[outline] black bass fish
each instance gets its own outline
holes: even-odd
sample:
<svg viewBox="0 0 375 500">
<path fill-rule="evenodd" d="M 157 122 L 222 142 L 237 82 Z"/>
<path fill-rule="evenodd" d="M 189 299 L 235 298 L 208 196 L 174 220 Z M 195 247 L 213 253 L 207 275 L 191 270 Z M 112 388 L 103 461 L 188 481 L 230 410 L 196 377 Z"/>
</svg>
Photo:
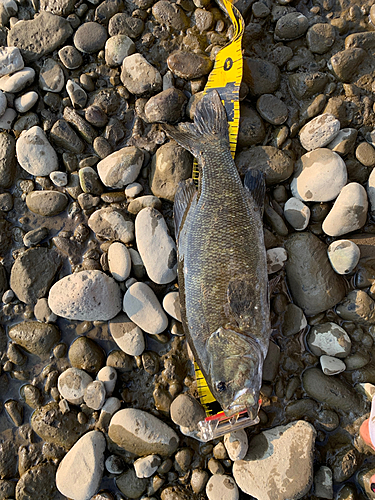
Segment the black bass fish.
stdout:
<svg viewBox="0 0 375 500">
<path fill-rule="evenodd" d="M 266 254 L 263 237 L 262 212 L 265 190 L 264 175 L 253 169 L 246 174 L 244 187 L 230 152 L 227 118 L 217 90 L 206 93 L 196 108 L 194 123 L 182 123 L 177 126 L 163 125 L 167 134 L 196 157 L 200 175 L 198 191 L 191 179 L 180 184 L 175 197 L 174 213 L 178 251 L 178 277 L 183 325 L 189 345 L 213 395 L 228 417 L 246 409 L 255 421 L 258 413 L 259 390 L 261 385 L 263 364 L 268 348 L 271 330 L 270 323 Z"/>
</svg>

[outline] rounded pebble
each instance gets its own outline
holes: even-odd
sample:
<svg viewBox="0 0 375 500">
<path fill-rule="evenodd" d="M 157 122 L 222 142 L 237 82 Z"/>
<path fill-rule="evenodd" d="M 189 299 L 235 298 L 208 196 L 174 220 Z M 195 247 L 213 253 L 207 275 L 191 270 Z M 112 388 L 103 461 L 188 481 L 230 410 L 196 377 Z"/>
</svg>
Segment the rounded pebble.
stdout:
<svg viewBox="0 0 375 500">
<path fill-rule="evenodd" d="M 82 65 L 83 59 L 79 51 L 73 46 L 68 45 L 60 49 L 58 53 L 60 59 L 63 65 L 68 69 L 73 70 L 78 68 Z"/>
<path fill-rule="evenodd" d="M 340 121 L 333 115 L 326 113 L 314 118 L 305 125 L 301 130 L 299 134 L 301 145 L 308 151 L 310 151 L 318 148 L 322 148 L 331 142 L 337 135 L 340 129 Z"/>
<path fill-rule="evenodd" d="M 131 271 L 131 259 L 130 254 L 126 246 L 122 243 L 118 242 L 113 242 L 110 246 L 108 250 L 108 261 L 109 269 L 114 279 L 121 282 L 126 280 L 129 276 Z"/>
<path fill-rule="evenodd" d="M 248 439 L 246 431 L 243 429 L 239 429 L 241 430 L 234 431 L 224 436 L 224 445 L 227 451 L 229 457 L 231 461 L 241 460 L 244 458 L 248 450 Z"/>
<path fill-rule="evenodd" d="M 137 459 L 134 463 L 134 467 L 137 478 L 147 478 L 152 476 L 156 472 L 158 468 L 161 463 L 161 460 L 159 456 L 154 454 L 155 455 L 150 455 Z"/>
<path fill-rule="evenodd" d="M 30 91 L 15 99 L 14 104 L 14 105 L 16 109 L 19 113 L 25 113 L 31 109 L 37 101 L 39 97 L 39 95 L 34 91 Z M 1 97 L 0 99 L 0 117 L 1 115 Z"/>
<path fill-rule="evenodd" d="M 133 322 L 146 332 L 155 335 L 163 332 L 168 327 L 168 320 L 155 294 L 149 286 L 142 282 L 137 282 L 130 287 L 125 294 L 123 302 L 123 310 Z"/>
<path fill-rule="evenodd" d="M 115 368 L 108 366 L 104 366 L 106 367 L 101 368 L 98 373 L 96 378 L 104 384 L 106 395 L 109 396 L 111 395 L 115 387 L 117 379 L 117 372 Z"/>
<path fill-rule="evenodd" d="M 107 31 L 104 26 L 98 23 L 94 22 L 86 22 L 79 27 L 75 33 L 73 41 L 74 41 L 74 46 L 81 52 L 90 54 L 97 52 L 104 47 L 108 36 Z"/>
<path fill-rule="evenodd" d="M 233 478 L 227 475 L 221 474 L 214 474 L 208 481 L 206 487 L 206 493 L 209 500 L 239 500 L 239 493 L 238 488 Z"/>
<path fill-rule="evenodd" d="M 348 274 L 352 272 L 358 263 L 360 258 L 360 250 L 358 246 L 353 242 L 349 240 L 337 240 L 329 245 L 328 250 L 328 257 L 334 270 L 339 274 Z"/>
<path fill-rule="evenodd" d="M 366 142 L 361 142 L 357 147 L 355 151 L 355 155 L 359 162 L 360 161 L 364 166 L 369 167 L 373 167 L 375 164 L 375 148 L 370 144 Z"/>
<path fill-rule="evenodd" d="M 105 46 L 105 58 L 107 65 L 114 67 L 121 65 L 125 57 L 132 55 L 136 50 L 135 44 L 128 36 L 124 35 L 115 35 L 107 40 Z"/>
<path fill-rule="evenodd" d="M 180 292 L 171 292 L 166 295 L 165 296 L 163 300 L 163 307 L 166 312 L 175 319 L 181 322 L 180 300 L 179 293 Z"/>
<path fill-rule="evenodd" d="M 92 378 L 84 371 L 74 367 L 66 369 L 59 377 L 58 380 L 58 390 L 62 397 L 72 404 L 77 405 L 83 403 L 84 399 L 84 393 L 87 386 L 92 382 Z"/>
<path fill-rule="evenodd" d="M 304 35 L 307 30 L 309 26 L 308 19 L 302 14 L 298 12 L 291 12 L 281 17 L 277 22 L 275 28 L 274 36 L 277 41 L 284 40 L 282 41 L 292 40 L 296 39 Z"/>
<path fill-rule="evenodd" d="M 16 143 L 16 152 L 18 161 L 23 169 L 31 175 L 40 176 L 47 176 L 53 171 L 58 170 L 58 159 L 55 151 L 49 142 L 43 130 L 39 126 L 35 126 L 22 132 Z"/>
<path fill-rule="evenodd" d="M 346 367 L 345 363 L 339 359 L 330 356 L 324 355 L 320 357 L 320 362 L 322 369 L 323 373 L 326 375 L 336 375 L 344 371 L 345 371 Z"/>
<path fill-rule="evenodd" d="M 292 195 L 304 201 L 315 201 L 324 202 L 333 200 L 337 197 L 347 181 L 347 169 L 345 163 L 338 154 L 326 148 L 318 148 L 302 156 L 296 165 L 296 172 L 291 184 Z"/>
<path fill-rule="evenodd" d="M 370 204 L 370 209 L 373 216 L 375 213 L 375 168 L 374 168 L 371 173 L 368 179 L 367 191 L 368 195 L 368 199 Z"/>
<path fill-rule="evenodd" d="M 133 356 L 140 356 L 143 352 L 145 348 L 145 342 L 144 335 L 141 329 L 124 314 L 122 312 L 109 322 L 109 330 L 114 340 L 121 350 L 127 354 Z"/>
<path fill-rule="evenodd" d="M 338 358 L 344 358 L 348 356 L 351 350 L 351 342 L 350 338 L 344 329 L 335 323 L 331 322 L 327 322 L 312 327 L 307 337 L 307 343 L 312 353 L 317 356 L 320 356 L 324 355 L 331 356 Z"/>
<path fill-rule="evenodd" d="M 104 404 L 106 397 L 106 390 L 103 382 L 99 380 L 96 380 L 91 382 L 86 386 L 83 397 L 84 401 L 88 407 L 94 410 L 100 410 Z"/>
<path fill-rule="evenodd" d="M 305 229 L 309 223 L 310 217 L 310 210 L 308 206 L 304 204 L 301 200 L 295 197 L 288 199 L 284 206 L 284 215 L 286 219 L 293 228 L 298 231 L 301 231 Z"/>
<path fill-rule="evenodd" d="M 281 247 L 278 247 L 270 249 L 266 251 L 267 259 L 267 273 L 270 274 L 274 273 L 280 270 L 284 267 L 285 262 L 287 259 L 287 253 L 285 249 Z"/>
<path fill-rule="evenodd" d="M 288 109 L 284 102 L 275 96 L 271 94 L 264 94 L 258 98 L 256 106 L 258 111 L 262 118 L 273 125 L 281 125 L 287 120 L 288 116 Z"/>
</svg>

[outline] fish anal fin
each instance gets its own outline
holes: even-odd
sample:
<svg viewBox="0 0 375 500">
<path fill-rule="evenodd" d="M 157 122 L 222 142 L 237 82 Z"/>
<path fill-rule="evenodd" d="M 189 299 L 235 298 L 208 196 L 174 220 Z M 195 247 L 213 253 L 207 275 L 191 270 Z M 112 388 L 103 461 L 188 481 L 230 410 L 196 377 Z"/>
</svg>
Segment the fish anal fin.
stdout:
<svg viewBox="0 0 375 500">
<path fill-rule="evenodd" d="M 175 234 L 177 240 L 184 219 L 193 199 L 197 192 L 193 179 L 189 179 L 180 182 L 177 189 L 174 200 L 174 216 Z"/>
<path fill-rule="evenodd" d="M 246 190 L 253 200 L 258 211 L 263 215 L 264 201 L 266 188 L 265 181 L 264 173 L 257 169 L 250 169 L 245 174 L 244 182 L 244 186 Z"/>
</svg>

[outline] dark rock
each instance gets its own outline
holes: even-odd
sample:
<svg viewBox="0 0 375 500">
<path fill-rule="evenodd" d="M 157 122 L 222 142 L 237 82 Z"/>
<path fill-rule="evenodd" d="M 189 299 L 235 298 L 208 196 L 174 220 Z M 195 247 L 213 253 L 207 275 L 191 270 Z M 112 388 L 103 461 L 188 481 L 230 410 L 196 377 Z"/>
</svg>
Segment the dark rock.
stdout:
<svg viewBox="0 0 375 500">
<path fill-rule="evenodd" d="M 3 131 L 0 135 L 0 186 L 5 188 L 9 188 L 13 182 L 16 170 L 15 140 L 13 136 Z"/>
<path fill-rule="evenodd" d="M 213 66 L 213 63 L 208 56 L 186 51 L 177 51 L 170 55 L 167 60 L 168 68 L 178 77 L 189 80 L 199 78 L 208 74 L 211 70 Z"/>
<path fill-rule="evenodd" d="M 173 87 L 159 93 L 148 100 L 144 109 L 145 115 L 148 121 L 152 123 L 155 122 L 165 122 L 174 123 L 181 120 L 184 116 L 184 114 L 187 98 L 182 91 Z"/>
<path fill-rule="evenodd" d="M 119 34 L 128 36 L 133 39 L 139 37 L 142 33 L 144 29 L 144 24 L 142 20 L 136 17 L 130 17 L 124 13 L 119 13 L 110 18 L 108 28 L 108 32 L 111 37 Z"/>
<path fill-rule="evenodd" d="M 272 63 L 261 59 L 249 58 L 244 58 L 244 73 L 243 80 L 249 86 L 250 94 L 253 96 L 259 96 L 263 94 L 271 94 L 275 92 L 279 86 L 280 82 L 280 71 L 278 67 Z"/>
<path fill-rule="evenodd" d="M 235 158 L 235 162 L 241 175 L 245 175 L 246 171 L 250 168 L 258 169 L 263 172 L 264 172 L 267 185 L 277 184 L 287 179 L 293 174 L 294 166 L 294 162 L 286 152 L 278 149 L 273 146 L 256 146 L 245 151 L 240 152 Z"/>
<path fill-rule="evenodd" d="M 326 74 L 318 72 L 313 73 L 296 73 L 289 75 L 289 83 L 291 90 L 295 96 L 299 99 L 307 99 L 311 97 L 315 94 L 323 92 L 325 87 L 328 82 L 328 78 Z"/>
<path fill-rule="evenodd" d="M 58 120 L 53 126 L 50 133 L 50 137 L 55 144 L 60 147 L 66 150 L 70 151 L 74 153 L 79 153 L 83 152 L 84 147 L 83 143 L 74 131 L 65 120 Z"/>
<path fill-rule="evenodd" d="M 265 129 L 262 118 L 259 115 L 254 109 L 247 104 L 241 102 L 240 109 L 240 115 L 239 130 L 237 144 L 238 148 L 244 148 L 252 146 L 257 144 L 262 143 L 265 137 Z"/>
<path fill-rule="evenodd" d="M 51 353 L 52 348 L 57 344 L 61 337 L 60 332 L 56 326 L 52 324 L 42 323 L 35 321 L 26 321 L 12 326 L 9 330 L 9 337 L 18 345 L 24 348 L 25 350 L 42 358 L 48 357 Z"/>
<path fill-rule="evenodd" d="M 43 191 L 33 191 L 27 194 L 26 199 L 26 204 L 30 211 L 39 215 L 46 216 L 53 216 L 58 214 L 65 210 L 68 204 L 68 198 L 65 194 L 58 191 L 48 190 Z"/>
<path fill-rule="evenodd" d="M 83 24 L 79 27 L 75 33 L 73 42 L 76 48 L 81 52 L 90 54 L 97 52 L 103 48 L 108 37 L 107 30 L 101 25 L 95 22 L 88 22 Z"/>
<path fill-rule="evenodd" d="M 101 347 L 96 342 L 89 338 L 85 337 L 80 337 L 71 344 L 68 354 L 72 366 L 86 371 L 90 373 L 99 371 L 104 364 L 105 359 L 105 355 Z"/>
<path fill-rule="evenodd" d="M 343 51 L 338 52 L 332 57 L 330 61 L 332 66 L 332 70 L 338 79 L 344 82 L 349 82 L 353 77 L 358 67 L 363 61 L 367 55 L 366 51 L 361 48 L 351 48 Z"/>
<path fill-rule="evenodd" d="M 189 25 L 189 19 L 181 8 L 177 5 L 169 2 L 165 0 L 159 0 L 152 8 L 152 12 L 155 18 L 159 23 L 180 31 L 186 29 Z"/>
</svg>

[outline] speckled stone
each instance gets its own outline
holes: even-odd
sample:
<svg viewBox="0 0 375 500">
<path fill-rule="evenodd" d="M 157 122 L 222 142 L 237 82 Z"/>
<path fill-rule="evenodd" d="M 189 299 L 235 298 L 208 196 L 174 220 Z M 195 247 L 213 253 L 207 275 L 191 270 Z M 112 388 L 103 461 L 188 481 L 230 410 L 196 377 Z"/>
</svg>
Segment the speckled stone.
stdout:
<svg viewBox="0 0 375 500">
<path fill-rule="evenodd" d="M 122 63 L 121 80 L 122 82 L 129 92 L 136 95 L 141 95 L 153 93 L 160 91 L 162 87 L 162 78 L 158 70 L 147 61 L 145 57 L 138 53 L 137 53 L 124 58 Z"/>
<path fill-rule="evenodd" d="M 48 175 L 53 171 L 58 169 L 58 160 L 56 152 L 50 144 L 43 130 L 39 126 L 35 126 L 22 132 L 16 143 L 16 152 L 18 161 L 24 170 L 26 170 L 29 174 L 37 176 L 44 176 Z"/>
<path fill-rule="evenodd" d="M 306 34 L 306 39 L 308 46 L 311 52 L 319 54 L 324 54 L 331 48 L 335 41 L 336 35 L 334 27 L 328 23 L 316 23 L 309 28 Z"/>
<path fill-rule="evenodd" d="M 328 250 L 328 256 L 332 266 L 335 271 L 339 274 L 348 274 L 352 272 L 358 263 L 360 258 L 360 250 L 358 246 L 353 242 L 349 240 L 337 240 L 329 245 Z"/>
<path fill-rule="evenodd" d="M 213 66 L 213 63 L 209 57 L 204 55 L 188 51 L 179 50 L 168 56 L 167 63 L 169 70 L 175 75 L 181 78 L 188 79 L 186 80 L 196 79 L 206 75 L 210 72 Z"/>
<path fill-rule="evenodd" d="M 134 238 L 134 225 L 133 221 L 125 219 L 121 213 L 111 208 L 101 208 L 103 209 L 96 210 L 90 217 L 88 221 L 88 225 L 96 235 L 106 240 L 118 240 L 124 243 L 130 243 Z"/>
<path fill-rule="evenodd" d="M 306 124 L 301 130 L 299 134 L 301 145 L 308 151 L 310 151 L 318 148 L 322 148 L 331 142 L 337 135 L 340 129 L 340 121 L 330 114 L 326 113 L 316 117 Z"/>
<path fill-rule="evenodd" d="M 308 28 L 309 24 L 308 19 L 304 15 L 299 12 L 291 12 L 281 17 L 277 22 L 275 28 L 274 34 L 275 40 L 280 41 L 284 41 L 293 40 L 298 38 L 304 35 Z"/>
</svg>

